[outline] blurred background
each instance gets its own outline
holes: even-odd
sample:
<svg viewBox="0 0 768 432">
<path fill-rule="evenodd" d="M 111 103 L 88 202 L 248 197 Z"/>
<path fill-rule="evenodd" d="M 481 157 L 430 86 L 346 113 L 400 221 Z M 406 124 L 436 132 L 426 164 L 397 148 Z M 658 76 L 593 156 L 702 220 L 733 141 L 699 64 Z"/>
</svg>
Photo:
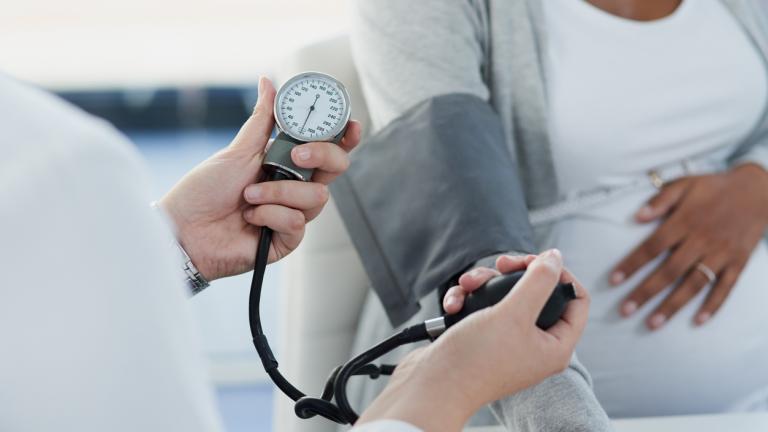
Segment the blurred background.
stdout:
<svg viewBox="0 0 768 432">
<path fill-rule="evenodd" d="M 0 15 L 0 71 L 53 92 L 88 111 L 109 120 L 130 137 L 149 162 L 158 197 L 192 167 L 229 142 L 250 111 L 257 98 L 256 88 L 259 76 L 275 76 L 286 56 L 305 45 L 344 33 L 349 29 L 345 0 L 26 0 L 5 0 Z M 250 274 L 217 282 L 213 288 L 192 299 L 225 425 L 230 432 L 272 430 L 272 388 L 251 345 L 247 319 L 247 301 L 250 278 Z M 277 335 L 277 285 L 280 281 L 280 264 L 270 268 L 265 282 L 264 319 L 268 334 Z M 280 345 L 273 345 L 279 358 Z"/>
</svg>

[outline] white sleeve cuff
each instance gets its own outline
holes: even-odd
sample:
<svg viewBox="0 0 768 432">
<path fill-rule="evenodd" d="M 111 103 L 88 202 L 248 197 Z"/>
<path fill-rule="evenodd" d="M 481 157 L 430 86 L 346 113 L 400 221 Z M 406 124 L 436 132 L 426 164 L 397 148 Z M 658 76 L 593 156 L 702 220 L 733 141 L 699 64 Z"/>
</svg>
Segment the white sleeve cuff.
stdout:
<svg viewBox="0 0 768 432">
<path fill-rule="evenodd" d="M 353 428 L 350 432 L 423 432 L 423 431 L 410 424 L 401 421 L 391 420 L 380 420 L 361 425 L 361 426 Z"/>
</svg>

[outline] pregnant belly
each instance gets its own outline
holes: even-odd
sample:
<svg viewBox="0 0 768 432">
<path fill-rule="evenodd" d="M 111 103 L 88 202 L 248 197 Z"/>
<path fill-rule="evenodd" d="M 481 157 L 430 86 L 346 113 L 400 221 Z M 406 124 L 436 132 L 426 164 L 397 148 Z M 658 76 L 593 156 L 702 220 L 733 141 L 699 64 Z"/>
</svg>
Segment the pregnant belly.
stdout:
<svg viewBox="0 0 768 432">
<path fill-rule="evenodd" d="M 703 327 L 694 327 L 693 318 L 706 293 L 701 292 L 659 331 L 651 332 L 645 327 L 644 320 L 664 298 L 667 291 L 656 297 L 628 319 L 621 318 L 618 312 L 619 303 L 636 285 L 658 265 L 659 260 L 652 262 L 620 287 L 610 287 L 607 282 L 608 273 L 617 262 L 652 232 L 655 226 L 647 225 L 641 226 L 631 222 L 631 214 L 647 197 L 636 197 L 557 222 L 544 246 L 561 248 L 568 266 L 591 293 L 592 301 L 589 324 L 577 350 L 579 357 L 592 374 L 596 395 L 611 417 L 689 414 L 754 409 L 765 409 L 768 398 L 768 332 L 766 308 L 768 304 L 768 247 L 761 241 L 726 302 L 716 315 Z"/>
</svg>

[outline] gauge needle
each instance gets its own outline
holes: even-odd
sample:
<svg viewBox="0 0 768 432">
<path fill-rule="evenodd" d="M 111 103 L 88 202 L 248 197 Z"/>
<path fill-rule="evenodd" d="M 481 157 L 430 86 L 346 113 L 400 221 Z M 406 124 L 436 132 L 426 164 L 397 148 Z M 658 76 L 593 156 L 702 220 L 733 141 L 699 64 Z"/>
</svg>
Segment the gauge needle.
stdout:
<svg viewBox="0 0 768 432">
<path fill-rule="evenodd" d="M 315 106 L 321 95 L 317 94 L 314 102 L 311 107 L 310 105 L 309 111 L 304 123 L 303 124 L 299 131 L 299 133 L 303 133 L 304 128 L 306 125 L 310 116 L 315 109 Z"/>
</svg>

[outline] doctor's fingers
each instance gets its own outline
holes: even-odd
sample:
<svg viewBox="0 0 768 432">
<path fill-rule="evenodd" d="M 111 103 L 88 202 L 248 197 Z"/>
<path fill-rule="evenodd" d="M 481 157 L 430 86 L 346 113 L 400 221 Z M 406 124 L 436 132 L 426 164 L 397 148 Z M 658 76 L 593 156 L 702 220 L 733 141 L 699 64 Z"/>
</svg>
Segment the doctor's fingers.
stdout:
<svg viewBox="0 0 768 432">
<path fill-rule="evenodd" d="M 539 255 L 528 265 L 524 275 L 515 286 L 494 308 L 501 311 L 502 315 L 533 325 L 536 321 L 545 304 L 551 295 L 555 287 L 561 280 L 563 273 L 563 263 L 561 253 L 556 249 L 552 249 Z"/>
<path fill-rule="evenodd" d="M 450 288 L 446 293 L 443 299 L 443 307 L 446 313 L 450 314 L 457 313 L 462 309 L 466 295 L 472 292 L 494 277 L 500 274 L 497 270 L 484 267 L 478 267 L 464 274 L 459 279 L 459 285 Z"/>
<path fill-rule="evenodd" d="M 244 198 L 249 204 L 256 205 L 275 204 L 299 210 L 304 213 L 306 221 L 310 221 L 317 216 L 329 199 L 328 187 L 324 184 L 289 180 L 278 181 L 253 184 L 246 187 L 243 194 Z"/>
<path fill-rule="evenodd" d="M 559 321 L 547 331 L 561 343 L 565 349 L 572 351 L 575 347 L 583 332 L 587 324 L 591 299 L 588 292 L 574 277 L 569 280 L 563 282 L 569 282 L 573 284 L 576 298 L 570 301 L 563 315 Z"/>
<path fill-rule="evenodd" d="M 243 151 L 248 154 L 256 154 L 264 150 L 274 127 L 274 121 L 273 108 L 276 91 L 272 83 L 269 79 L 262 77 L 259 82 L 258 100 L 250 117 L 247 119 L 230 145 L 231 148 L 235 148 Z"/>
<path fill-rule="evenodd" d="M 295 248 L 303 237 L 305 229 L 306 221 L 304 214 L 301 211 L 283 206 L 270 204 L 267 204 L 249 208 L 243 211 L 243 219 L 248 223 L 260 227 L 267 226 L 280 236 L 281 240 L 291 249 Z"/>
<path fill-rule="evenodd" d="M 508 273 L 523 270 L 536 259 L 536 255 L 532 255 L 501 255 L 496 261 L 496 268 L 502 273 Z"/>
<path fill-rule="evenodd" d="M 325 184 L 329 184 L 337 177 L 345 172 L 348 168 L 350 164 L 348 152 L 355 148 L 360 141 L 361 127 L 359 123 L 355 121 L 351 121 L 342 142 L 338 145 L 327 142 L 312 142 L 296 146 L 291 153 L 291 157 L 293 162 L 300 167 L 305 168 L 311 168 L 316 170 L 311 181 Z"/>
<path fill-rule="evenodd" d="M 476 290 L 482 286 L 492 278 L 498 276 L 502 273 L 507 273 L 525 269 L 527 265 L 535 259 L 534 255 L 521 256 L 513 255 L 503 255 L 496 260 L 497 270 L 484 267 L 479 267 L 465 273 L 459 279 L 459 285 L 450 288 L 446 293 L 443 300 L 443 307 L 446 313 L 452 314 L 457 313 L 462 309 L 466 295 Z"/>
</svg>

